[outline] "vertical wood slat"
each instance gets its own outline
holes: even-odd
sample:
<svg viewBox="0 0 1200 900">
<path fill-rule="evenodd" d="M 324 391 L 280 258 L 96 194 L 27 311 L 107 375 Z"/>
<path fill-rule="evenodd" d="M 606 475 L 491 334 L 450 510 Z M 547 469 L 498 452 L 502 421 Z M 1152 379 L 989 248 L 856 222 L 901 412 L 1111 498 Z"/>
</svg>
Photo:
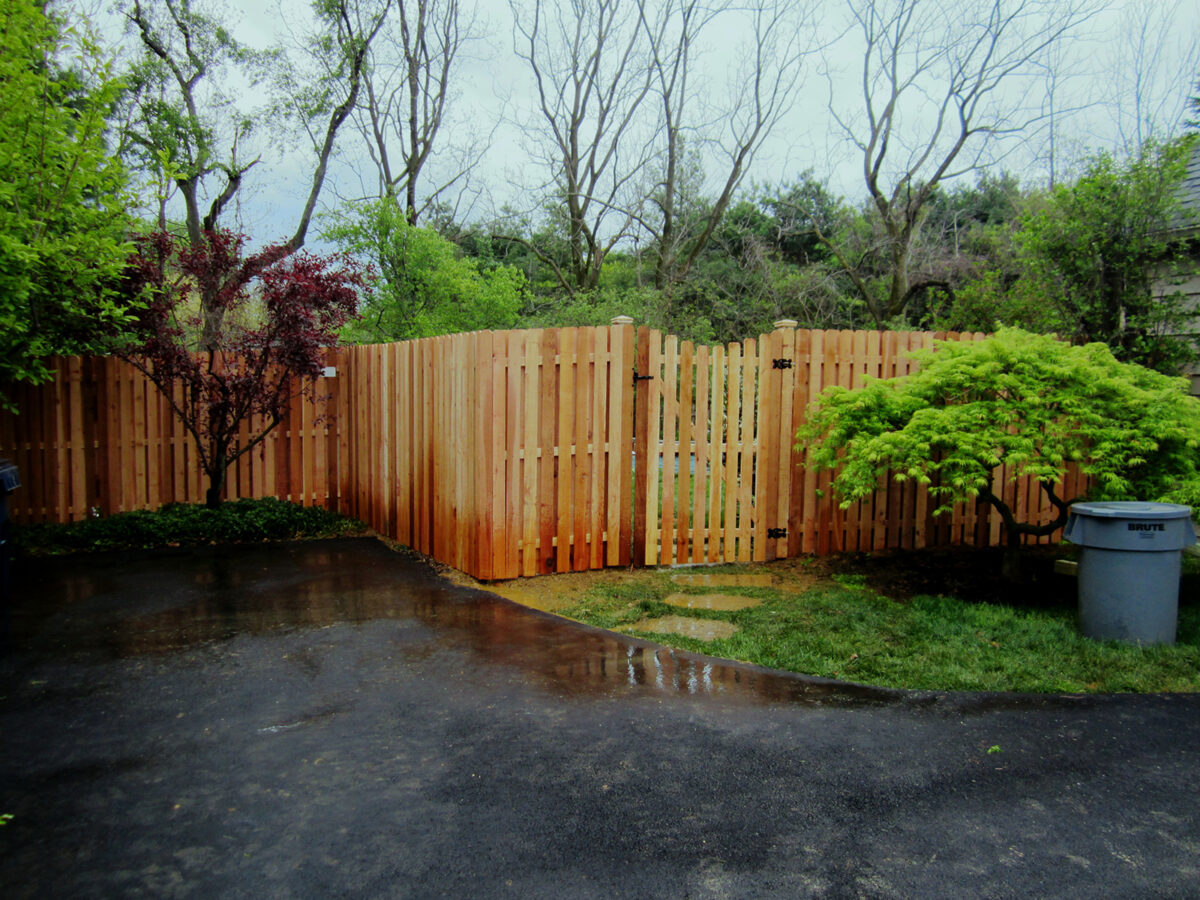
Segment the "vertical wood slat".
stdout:
<svg viewBox="0 0 1200 900">
<path fill-rule="evenodd" d="M 592 411 L 590 430 L 592 450 L 589 468 L 592 474 L 588 502 L 589 516 L 587 525 L 589 534 L 588 563 L 589 568 L 602 568 L 606 561 L 605 529 L 606 530 L 608 454 L 609 436 L 607 426 L 608 421 L 610 370 L 612 363 L 611 342 L 613 332 L 606 328 L 599 327 L 594 330 L 592 343 L 594 362 L 591 387 Z"/>
<path fill-rule="evenodd" d="M 694 391 L 694 344 L 685 340 L 680 346 L 679 371 L 677 492 L 676 537 L 673 561 L 680 564 L 688 562 L 691 557 L 690 549 L 692 542 L 698 540 L 691 514 L 695 489 L 694 482 L 693 432 L 696 406 Z"/>
<path fill-rule="evenodd" d="M 726 382 L 728 373 L 726 351 L 723 346 L 713 347 L 710 386 L 710 426 L 708 484 L 708 544 L 705 558 L 707 562 L 715 562 L 724 558 L 724 512 L 723 508 L 724 480 L 723 456 L 727 423 L 725 403 Z"/>
<path fill-rule="evenodd" d="M 782 335 L 776 330 L 759 341 L 757 437 L 757 458 L 754 488 L 755 519 L 754 524 L 754 559 L 761 561 L 775 558 L 777 539 L 771 539 L 768 546 L 767 530 L 775 527 L 779 502 L 779 417 L 782 387 L 782 371 L 774 366 L 774 360 L 782 358 Z"/>
<path fill-rule="evenodd" d="M 650 377 L 641 383 L 640 390 L 645 390 L 648 409 L 644 464 L 640 456 L 638 463 L 639 469 L 644 465 L 643 478 L 645 485 L 645 532 L 644 565 L 657 565 L 659 561 L 658 547 L 660 542 L 661 506 L 660 476 L 661 470 L 661 438 L 662 358 L 661 335 L 655 331 L 650 331 L 649 336 L 647 371 Z"/>
<path fill-rule="evenodd" d="M 572 466 L 568 473 L 572 503 L 571 516 L 567 528 L 571 545 L 569 568 L 573 571 L 583 571 L 588 568 L 590 560 L 589 531 L 593 450 L 592 392 L 594 381 L 594 329 L 584 327 L 576 330 L 574 337 L 575 362 L 573 375 L 574 381 L 572 436 L 574 443 Z"/>
<path fill-rule="evenodd" d="M 554 481 L 556 488 L 556 523 L 555 571 L 560 573 L 572 570 L 572 543 L 576 519 L 574 490 L 575 486 L 574 470 L 577 464 L 577 446 L 575 404 L 577 393 L 577 329 L 562 329 L 559 336 L 558 353 L 557 430 L 557 455 Z"/>
<path fill-rule="evenodd" d="M 490 459 L 490 494 L 492 533 L 490 578 L 505 578 L 506 566 L 505 548 L 510 540 L 515 542 L 515 537 L 509 533 L 506 515 L 506 440 L 509 428 L 508 409 L 508 368 L 506 364 L 509 336 L 507 332 L 497 332 L 492 335 L 491 357 L 488 361 L 488 371 L 484 374 L 489 380 L 492 393 L 491 399 L 492 419 L 490 425 L 491 454 Z"/>
<path fill-rule="evenodd" d="M 540 404 L 537 466 L 538 470 L 538 540 L 537 573 L 545 573 L 554 570 L 554 543 L 556 531 L 555 517 L 556 513 L 555 470 L 556 426 L 555 405 L 557 397 L 557 369 L 556 365 L 558 330 L 548 329 L 543 331 L 539 350 L 540 362 L 538 398 Z"/>
<path fill-rule="evenodd" d="M 665 336 L 663 353 L 661 451 L 652 453 L 660 469 L 662 483 L 660 512 L 660 544 L 657 557 L 659 564 L 670 565 L 674 560 L 675 530 L 677 526 L 675 505 L 678 470 L 679 361 L 679 343 L 676 336 Z"/>
<path fill-rule="evenodd" d="M 740 435 L 741 363 L 741 344 L 730 343 L 727 349 L 725 427 L 725 446 L 723 488 L 723 542 L 721 559 L 726 562 L 736 562 L 736 553 L 738 498 L 738 463 Z"/>
<path fill-rule="evenodd" d="M 759 365 L 757 342 L 752 337 L 743 341 L 742 370 L 742 400 L 740 408 L 740 448 L 738 495 L 738 537 L 737 562 L 749 562 L 753 557 L 751 542 L 754 511 L 753 477 L 757 453 L 755 444 L 756 382 Z"/>
<path fill-rule="evenodd" d="M 788 520 L 788 555 L 813 552 L 813 537 L 811 525 L 813 506 L 811 495 L 815 487 L 815 476 L 807 465 L 807 450 L 794 447 L 792 453 L 792 487 Z M 806 422 L 811 389 L 815 378 L 819 376 L 819 352 L 813 349 L 813 332 L 807 328 L 795 333 L 795 354 L 796 380 L 792 404 L 791 432 L 794 440 L 796 431 Z"/>
<path fill-rule="evenodd" d="M 523 381 L 524 393 L 522 432 L 522 504 L 521 511 L 523 519 L 521 574 L 527 576 L 536 574 L 537 506 L 536 447 L 540 406 L 538 395 L 538 374 L 539 370 L 538 343 L 541 331 L 533 331 L 526 335 Z"/>
<path fill-rule="evenodd" d="M 496 423 L 493 402 L 494 398 L 491 365 L 494 336 L 489 332 L 480 332 L 469 336 L 470 347 L 468 355 L 469 370 L 466 374 L 466 388 L 474 397 L 473 421 L 467 425 L 472 441 L 471 459 L 473 467 L 467 515 L 470 550 L 470 571 L 485 580 L 492 578 L 492 543 L 495 533 L 494 508 L 492 502 L 492 457 L 493 451 L 492 431 Z"/>
<path fill-rule="evenodd" d="M 635 563 L 646 564 L 647 531 L 649 527 L 648 503 L 649 483 L 647 465 L 650 445 L 649 434 L 650 405 L 649 400 L 650 385 L 646 380 L 638 380 L 649 373 L 649 359 L 651 340 L 651 329 L 641 326 L 636 334 L 636 360 L 633 373 L 635 389 L 634 466 L 636 475 L 634 485 L 634 510 L 633 533 L 635 548 Z"/>
<path fill-rule="evenodd" d="M 693 499 L 691 519 L 692 529 L 691 562 L 700 563 L 705 559 L 708 530 L 706 518 L 708 487 L 710 480 L 708 475 L 710 438 L 708 410 L 709 398 L 709 348 L 702 346 L 695 351 L 695 375 L 693 441 L 695 445 L 694 465 L 691 478 Z"/>
<path fill-rule="evenodd" d="M 523 404 L 524 343 L 527 333 L 511 331 L 507 333 L 508 341 L 506 393 L 506 480 L 505 519 L 506 543 L 502 571 L 505 577 L 515 577 L 521 573 L 519 547 L 522 535 L 520 514 L 522 498 L 520 447 L 523 433 L 521 424 Z"/>
<path fill-rule="evenodd" d="M 633 489 L 630 456 L 632 445 L 632 427 L 634 411 L 634 392 L 631 371 L 635 351 L 634 330 L 631 325 L 614 325 L 611 329 L 614 343 L 619 346 L 619 355 L 616 365 L 616 381 L 620 389 L 612 400 L 619 404 L 617 446 L 614 458 L 618 467 L 617 489 L 618 495 L 617 522 L 609 527 L 616 533 L 617 546 L 616 561 L 618 565 L 626 566 L 632 563 L 632 513 Z"/>
</svg>

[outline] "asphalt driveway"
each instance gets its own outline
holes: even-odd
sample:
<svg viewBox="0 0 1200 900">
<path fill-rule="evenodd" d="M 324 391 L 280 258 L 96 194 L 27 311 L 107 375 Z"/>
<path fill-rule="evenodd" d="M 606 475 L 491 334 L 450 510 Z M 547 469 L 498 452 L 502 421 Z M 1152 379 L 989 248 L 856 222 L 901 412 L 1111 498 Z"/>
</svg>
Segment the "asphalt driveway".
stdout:
<svg viewBox="0 0 1200 900">
<path fill-rule="evenodd" d="M 1200 895 L 1200 699 L 1194 696 L 1035 697 L 923 694 L 849 688 L 711 660 L 584 628 L 442 580 L 420 563 L 368 539 L 27 561 L 14 572 L 10 636 L 0 667 L 0 812 L 14 817 L 0 829 L 0 882 L 5 897 L 926 897 L 1192 897 Z"/>
</svg>

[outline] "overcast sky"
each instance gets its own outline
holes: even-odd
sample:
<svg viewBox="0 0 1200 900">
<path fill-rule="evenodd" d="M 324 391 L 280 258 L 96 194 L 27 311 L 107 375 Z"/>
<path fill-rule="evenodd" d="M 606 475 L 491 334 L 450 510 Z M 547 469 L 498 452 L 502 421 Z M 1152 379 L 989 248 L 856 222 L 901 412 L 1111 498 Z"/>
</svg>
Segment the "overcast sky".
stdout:
<svg viewBox="0 0 1200 900">
<path fill-rule="evenodd" d="M 1116 0 L 1087 23 L 1064 49 L 1058 105 L 1085 107 L 1063 119 L 1059 145 L 1064 159 L 1097 149 L 1118 150 L 1137 136 L 1129 110 L 1135 75 L 1161 132 L 1178 131 L 1200 67 L 1200 4 L 1186 0 Z M 502 204 L 531 207 L 546 176 L 526 152 L 538 123 L 532 104 L 533 82 L 527 66 L 513 54 L 512 16 L 507 0 L 476 0 L 477 39 L 466 49 L 457 80 L 456 99 L 442 140 L 448 145 L 471 131 L 491 138 L 474 183 L 482 192 L 471 209 L 474 216 L 486 216 Z M 847 25 L 844 0 L 819 0 L 812 26 L 812 43 L 825 48 L 807 58 L 795 106 L 758 155 L 743 184 L 791 180 L 807 169 L 828 180 L 832 189 L 855 203 L 864 197 L 861 158 L 838 127 L 828 107 L 851 111 L 861 107 L 861 43 Z M 282 157 L 268 149 L 254 174 L 242 211 L 242 226 L 258 239 L 290 232 L 308 188 L 309 168 L 301 152 Z M 250 46 L 265 47 L 287 38 L 285 27 L 302 33 L 309 15 L 303 0 L 245 2 L 231 15 L 237 35 Z M 346 126 L 339 138 L 339 154 L 322 197 L 323 207 L 374 190 L 376 175 L 357 132 Z M 707 98 L 716 105 L 741 87 L 730 75 L 740 38 L 733 20 L 709 35 L 696 57 Z M 1046 179 L 1042 137 L 1034 135 L 1009 144 L 1002 164 L 1028 183 Z M 1133 65 L 1133 47 L 1139 40 L 1147 50 L 1141 67 Z M 724 178 L 716 162 L 705 165 L 709 179 Z"/>
</svg>

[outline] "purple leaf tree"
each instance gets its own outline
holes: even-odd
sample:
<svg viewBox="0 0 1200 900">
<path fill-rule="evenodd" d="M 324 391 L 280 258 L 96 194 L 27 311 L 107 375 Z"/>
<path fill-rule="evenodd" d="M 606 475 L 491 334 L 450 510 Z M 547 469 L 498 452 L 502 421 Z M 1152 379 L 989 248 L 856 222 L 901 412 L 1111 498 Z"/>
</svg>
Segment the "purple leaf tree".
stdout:
<svg viewBox="0 0 1200 900">
<path fill-rule="evenodd" d="M 212 509 L 220 504 L 228 466 L 258 445 L 285 417 L 293 397 L 304 392 L 315 402 L 315 379 L 323 370 L 325 349 L 336 344 L 339 328 L 356 315 L 359 298 L 369 290 L 369 276 L 347 256 L 321 257 L 275 245 L 245 257 L 245 237 L 225 230 L 203 231 L 202 241 L 185 244 L 163 230 L 140 238 L 126 274 L 126 289 L 143 304 L 130 338 L 117 352 L 156 385 L 195 442 L 201 467 L 207 480 L 206 505 Z M 254 423 L 247 433 L 243 428 L 245 422 Z"/>
</svg>

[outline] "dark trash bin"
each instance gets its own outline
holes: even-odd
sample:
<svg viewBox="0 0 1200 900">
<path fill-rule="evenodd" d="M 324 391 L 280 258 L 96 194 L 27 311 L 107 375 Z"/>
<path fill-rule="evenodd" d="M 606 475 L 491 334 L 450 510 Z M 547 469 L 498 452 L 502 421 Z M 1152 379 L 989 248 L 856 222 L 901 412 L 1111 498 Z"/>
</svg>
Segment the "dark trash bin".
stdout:
<svg viewBox="0 0 1200 900">
<path fill-rule="evenodd" d="M 8 496 L 20 486 L 18 467 L 8 460 L 0 459 L 0 650 L 7 646 L 9 626 L 9 577 L 11 550 L 9 541 L 10 533 Z"/>
<path fill-rule="evenodd" d="M 1141 644 L 1175 643 L 1182 550 L 1197 541 L 1189 507 L 1182 505 L 1132 501 L 1073 503 L 1064 537 L 1079 546 L 1078 589 L 1080 629 L 1084 635 L 1097 640 L 1118 640 Z"/>
</svg>

